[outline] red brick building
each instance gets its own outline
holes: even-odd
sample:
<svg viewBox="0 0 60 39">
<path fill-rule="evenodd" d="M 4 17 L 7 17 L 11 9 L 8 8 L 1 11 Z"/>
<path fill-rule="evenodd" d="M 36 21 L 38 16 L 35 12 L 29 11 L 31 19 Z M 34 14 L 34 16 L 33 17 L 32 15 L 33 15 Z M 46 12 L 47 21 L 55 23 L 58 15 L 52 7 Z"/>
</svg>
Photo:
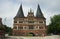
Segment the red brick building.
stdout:
<svg viewBox="0 0 60 39">
<path fill-rule="evenodd" d="M 26 35 L 30 34 L 34 36 L 46 36 L 46 18 L 44 17 L 39 5 L 38 3 L 38 5 L 36 13 L 36 16 L 34 16 L 34 11 L 33 13 L 30 9 L 30 13 L 29 11 L 27 17 L 25 17 L 23 12 L 22 5 L 21 3 L 21 5 L 16 16 L 14 18 L 14 22 L 13 26 L 14 24 L 13 29 L 13 35 L 16 36 L 28 36 Z"/>
</svg>

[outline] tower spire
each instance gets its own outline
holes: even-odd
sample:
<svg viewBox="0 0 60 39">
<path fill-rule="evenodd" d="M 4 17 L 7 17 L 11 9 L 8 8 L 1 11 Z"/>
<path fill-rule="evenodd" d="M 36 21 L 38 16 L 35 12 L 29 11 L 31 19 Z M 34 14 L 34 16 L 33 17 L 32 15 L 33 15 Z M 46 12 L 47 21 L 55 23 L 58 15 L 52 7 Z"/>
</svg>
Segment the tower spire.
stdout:
<svg viewBox="0 0 60 39">
<path fill-rule="evenodd" d="M 44 17 L 39 5 L 38 3 L 37 13 L 36 11 L 36 17 L 42 18 L 43 17 Z"/>
<path fill-rule="evenodd" d="M 15 17 L 18 18 L 23 18 L 24 16 L 22 6 L 22 4 L 21 4 L 17 14 Z"/>
</svg>

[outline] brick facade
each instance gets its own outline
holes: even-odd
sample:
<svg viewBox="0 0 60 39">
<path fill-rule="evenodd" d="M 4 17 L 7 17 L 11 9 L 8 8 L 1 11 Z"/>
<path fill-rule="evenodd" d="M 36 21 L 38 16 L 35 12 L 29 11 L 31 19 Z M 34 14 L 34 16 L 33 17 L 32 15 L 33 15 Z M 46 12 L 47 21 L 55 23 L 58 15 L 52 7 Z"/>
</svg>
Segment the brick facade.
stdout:
<svg viewBox="0 0 60 39">
<path fill-rule="evenodd" d="M 30 9 L 30 13 L 29 11 L 27 17 L 24 17 L 20 18 L 16 17 L 14 18 L 14 22 L 13 26 L 14 24 L 13 29 L 13 35 L 16 36 L 28 36 L 26 35 L 31 34 L 35 36 L 46 36 L 46 20 L 43 16 L 43 18 L 39 18 L 34 16 L 34 11 L 33 13 Z"/>
</svg>

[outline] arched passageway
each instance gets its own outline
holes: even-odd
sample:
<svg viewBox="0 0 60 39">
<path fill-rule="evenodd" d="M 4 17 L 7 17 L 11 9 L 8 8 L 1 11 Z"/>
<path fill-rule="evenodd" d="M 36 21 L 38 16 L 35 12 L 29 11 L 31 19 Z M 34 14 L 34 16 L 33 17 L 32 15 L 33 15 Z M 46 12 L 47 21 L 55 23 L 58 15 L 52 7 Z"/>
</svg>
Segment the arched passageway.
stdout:
<svg viewBox="0 0 60 39">
<path fill-rule="evenodd" d="M 27 34 L 30 36 L 35 36 L 35 34 L 31 32 Z"/>
</svg>

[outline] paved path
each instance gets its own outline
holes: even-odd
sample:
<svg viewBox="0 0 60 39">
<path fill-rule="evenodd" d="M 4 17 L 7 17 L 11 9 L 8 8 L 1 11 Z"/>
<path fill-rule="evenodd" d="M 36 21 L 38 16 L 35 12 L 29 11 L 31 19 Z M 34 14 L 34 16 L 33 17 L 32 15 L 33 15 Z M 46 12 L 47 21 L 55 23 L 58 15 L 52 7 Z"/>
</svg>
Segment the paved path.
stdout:
<svg viewBox="0 0 60 39">
<path fill-rule="evenodd" d="M 58 35 L 52 35 L 54 36 L 50 36 L 40 37 L 29 37 L 17 36 L 7 36 L 9 37 L 5 39 L 60 39 L 60 36 Z"/>
</svg>

